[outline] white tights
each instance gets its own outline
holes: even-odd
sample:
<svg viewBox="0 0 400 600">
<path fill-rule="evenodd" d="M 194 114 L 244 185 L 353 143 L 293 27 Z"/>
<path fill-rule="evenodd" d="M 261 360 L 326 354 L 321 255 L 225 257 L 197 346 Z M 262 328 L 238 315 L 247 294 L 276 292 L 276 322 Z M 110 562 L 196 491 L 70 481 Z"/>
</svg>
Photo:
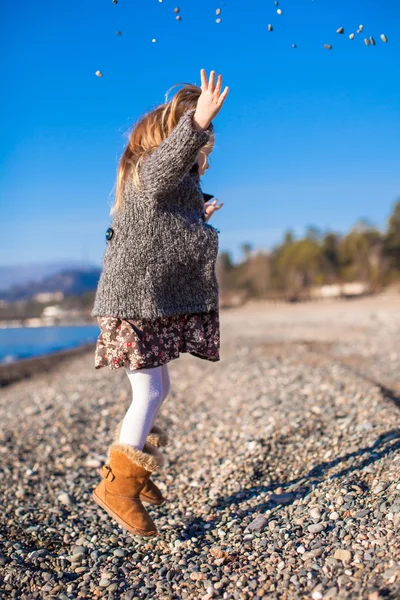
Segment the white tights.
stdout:
<svg viewBox="0 0 400 600">
<path fill-rule="evenodd" d="M 131 445 L 142 451 L 146 440 L 146 439 L 153 426 L 158 412 L 170 389 L 170 381 L 167 364 L 158 367 L 134 370 L 124 367 L 131 382 L 133 396 L 131 404 L 123 420 L 119 437 L 119 442 Z"/>
</svg>

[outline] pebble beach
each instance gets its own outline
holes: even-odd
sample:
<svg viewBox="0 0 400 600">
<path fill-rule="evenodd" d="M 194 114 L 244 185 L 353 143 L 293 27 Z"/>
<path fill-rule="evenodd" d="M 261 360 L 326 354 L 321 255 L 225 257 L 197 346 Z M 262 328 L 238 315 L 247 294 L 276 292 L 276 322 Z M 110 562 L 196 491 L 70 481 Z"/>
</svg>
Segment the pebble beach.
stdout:
<svg viewBox="0 0 400 600">
<path fill-rule="evenodd" d="M 360 299 L 297 304 L 250 303 L 243 307 L 221 311 L 221 361 L 213 363 L 184 354 L 169 364 L 171 391 L 160 412 L 157 422 L 169 432 L 170 445 L 162 449 L 166 465 L 153 478 L 169 501 L 160 507 L 146 505 L 160 532 L 153 538 L 132 537 L 93 502 L 92 494 L 116 426 L 130 405 L 130 384 L 124 370 L 95 369 L 92 349 L 63 360 L 58 367 L 11 384 L 1 389 L 0 458 L 0 599 L 74 598 L 241 600 L 263 598 L 284 600 L 379 599 L 397 600 L 400 595 L 400 293 L 394 291 Z"/>
</svg>

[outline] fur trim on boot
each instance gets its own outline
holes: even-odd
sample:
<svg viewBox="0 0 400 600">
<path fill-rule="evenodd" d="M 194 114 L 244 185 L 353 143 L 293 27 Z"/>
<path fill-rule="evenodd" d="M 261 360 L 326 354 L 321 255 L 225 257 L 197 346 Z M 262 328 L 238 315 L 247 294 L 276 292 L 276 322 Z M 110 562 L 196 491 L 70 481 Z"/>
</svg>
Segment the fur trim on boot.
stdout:
<svg viewBox="0 0 400 600">
<path fill-rule="evenodd" d="M 166 500 L 158 486 L 149 478 L 145 486 L 141 491 L 140 496 L 141 500 L 154 505 L 162 505 Z M 150 453 L 152 447 L 156 455 L 157 456 L 162 458 L 160 453 L 156 449 L 156 448 L 167 444 L 168 440 L 168 436 L 160 427 L 154 426 L 151 432 L 147 438 L 144 450 Z M 122 419 L 116 429 L 114 436 L 114 444 L 119 445 L 119 436 L 122 423 Z"/>
<path fill-rule="evenodd" d="M 143 451 L 139 450 L 133 446 L 117 442 L 110 447 L 108 453 L 108 458 L 110 461 L 111 452 L 121 452 L 137 465 L 145 469 L 151 473 L 158 471 L 164 464 L 164 460 L 162 455 L 156 448 L 149 444 L 145 444 Z"/>
</svg>

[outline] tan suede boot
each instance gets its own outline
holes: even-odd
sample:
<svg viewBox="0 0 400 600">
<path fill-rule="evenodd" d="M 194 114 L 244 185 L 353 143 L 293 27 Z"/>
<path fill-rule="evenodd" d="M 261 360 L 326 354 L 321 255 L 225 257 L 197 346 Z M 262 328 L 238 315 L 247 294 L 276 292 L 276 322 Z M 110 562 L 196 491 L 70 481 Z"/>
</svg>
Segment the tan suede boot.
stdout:
<svg viewBox="0 0 400 600">
<path fill-rule="evenodd" d="M 166 500 L 161 491 L 153 481 L 149 478 L 146 484 L 140 493 L 140 499 L 154 505 L 160 505 L 167 501 Z M 165 447 L 169 442 L 168 436 L 162 428 L 154 425 L 146 439 L 146 443 L 156 447 Z M 119 439 L 119 435 L 123 420 L 121 420 L 116 429 L 114 437 L 114 443 L 117 443 Z"/>
<path fill-rule="evenodd" d="M 152 473 L 163 466 L 163 458 L 156 448 L 146 444 L 142 452 L 127 444 L 114 443 L 109 449 L 107 463 L 102 467 L 101 472 L 103 479 L 93 491 L 93 497 L 97 504 L 101 507 L 124 528 L 135 535 L 151 536 L 157 534 L 157 529 L 153 521 L 140 500 L 140 493 L 146 485 Z"/>
</svg>

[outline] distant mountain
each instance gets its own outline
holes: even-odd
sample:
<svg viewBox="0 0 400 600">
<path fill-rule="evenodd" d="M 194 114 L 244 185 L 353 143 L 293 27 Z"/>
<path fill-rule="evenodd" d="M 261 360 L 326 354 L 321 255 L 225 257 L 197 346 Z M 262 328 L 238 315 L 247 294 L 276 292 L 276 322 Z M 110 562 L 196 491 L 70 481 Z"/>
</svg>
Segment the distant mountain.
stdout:
<svg viewBox="0 0 400 600">
<path fill-rule="evenodd" d="M 55 292 L 59 291 L 63 292 L 65 296 L 72 295 L 79 295 L 96 289 L 99 277 L 101 272 L 101 268 L 92 266 L 84 269 L 65 269 L 37 281 L 30 280 L 25 283 L 12 285 L 5 291 L 0 291 L 0 300 L 4 300 L 10 302 L 29 299 L 34 295 L 41 292 Z"/>
<path fill-rule="evenodd" d="M 0 266 L 0 292 L 8 291 L 13 286 L 23 286 L 24 284 L 38 282 L 46 278 L 66 270 L 90 271 L 99 267 L 85 261 L 79 260 L 67 260 L 63 261 L 59 261 L 28 263 L 18 265 L 6 266 Z"/>
</svg>

